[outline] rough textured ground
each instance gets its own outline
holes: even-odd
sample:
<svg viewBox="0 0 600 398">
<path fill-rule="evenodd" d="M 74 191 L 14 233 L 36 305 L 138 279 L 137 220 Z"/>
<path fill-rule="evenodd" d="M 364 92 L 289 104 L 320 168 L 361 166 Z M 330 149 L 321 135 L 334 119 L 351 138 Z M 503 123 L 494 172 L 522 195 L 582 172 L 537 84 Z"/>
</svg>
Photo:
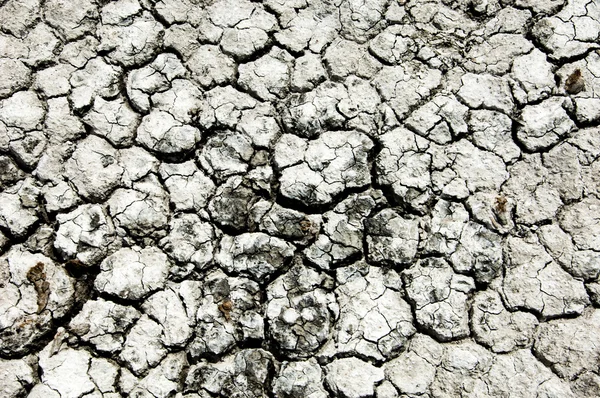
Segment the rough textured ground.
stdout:
<svg viewBox="0 0 600 398">
<path fill-rule="evenodd" d="M 376 398 L 409 397 L 599 397 L 600 385 L 600 4 L 587 0 L 0 0 L 0 397 L 47 398 L 185 397 Z"/>
</svg>

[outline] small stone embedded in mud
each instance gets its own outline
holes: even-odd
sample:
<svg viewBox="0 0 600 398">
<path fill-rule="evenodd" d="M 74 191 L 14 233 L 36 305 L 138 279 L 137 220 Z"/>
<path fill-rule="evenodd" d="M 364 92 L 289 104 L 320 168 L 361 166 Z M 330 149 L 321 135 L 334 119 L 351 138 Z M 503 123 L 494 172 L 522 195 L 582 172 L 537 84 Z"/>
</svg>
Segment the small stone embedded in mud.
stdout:
<svg viewBox="0 0 600 398">
<path fill-rule="evenodd" d="M 46 279 L 46 274 L 44 271 L 44 265 L 42 262 L 38 262 L 37 264 L 30 269 L 27 273 L 27 277 L 28 281 L 34 285 L 37 295 L 37 303 L 38 307 L 37 312 L 39 313 L 43 311 L 47 304 L 49 295 L 50 294 L 49 290 L 50 286 Z"/>
<path fill-rule="evenodd" d="M 564 86 L 566 91 L 570 94 L 577 94 L 585 89 L 585 82 L 583 78 L 582 73 L 580 69 L 575 69 L 572 74 L 569 75 L 565 82 Z"/>
</svg>

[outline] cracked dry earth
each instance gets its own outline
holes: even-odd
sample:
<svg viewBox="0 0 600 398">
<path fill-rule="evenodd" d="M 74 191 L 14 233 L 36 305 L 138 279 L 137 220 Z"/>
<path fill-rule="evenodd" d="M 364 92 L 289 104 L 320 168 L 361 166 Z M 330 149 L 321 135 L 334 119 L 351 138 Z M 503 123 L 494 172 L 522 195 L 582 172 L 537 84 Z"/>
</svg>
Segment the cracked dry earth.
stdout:
<svg viewBox="0 0 600 398">
<path fill-rule="evenodd" d="M 463 397 L 599 397 L 600 385 L 600 4 L 589 0 L 0 0 L 0 394 L 1 398 L 232 397 L 322 398 Z"/>
</svg>

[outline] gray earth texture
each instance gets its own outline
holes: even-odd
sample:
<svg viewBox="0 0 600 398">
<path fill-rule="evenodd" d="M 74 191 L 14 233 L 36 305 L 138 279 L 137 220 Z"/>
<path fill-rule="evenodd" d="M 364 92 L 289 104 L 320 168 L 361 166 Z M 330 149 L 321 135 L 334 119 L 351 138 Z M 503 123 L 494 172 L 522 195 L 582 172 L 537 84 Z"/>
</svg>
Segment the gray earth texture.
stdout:
<svg viewBox="0 0 600 398">
<path fill-rule="evenodd" d="M 600 1 L 591 0 L 0 0 L 0 398 L 458 398 L 596 398 L 600 396 Z"/>
</svg>

